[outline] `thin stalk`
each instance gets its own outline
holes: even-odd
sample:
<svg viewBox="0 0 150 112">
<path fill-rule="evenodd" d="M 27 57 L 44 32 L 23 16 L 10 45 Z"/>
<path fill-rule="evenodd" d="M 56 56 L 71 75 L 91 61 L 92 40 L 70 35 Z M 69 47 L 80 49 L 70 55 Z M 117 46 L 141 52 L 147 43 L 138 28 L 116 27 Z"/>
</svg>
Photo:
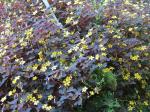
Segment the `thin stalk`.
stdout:
<svg viewBox="0 0 150 112">
<path fill-rule="evenodd" d="M 53 11 L 51 6 L 48 2 L 47 0 L 42 0 L 44 4 L 45 5 L 47 10 L 49 10 L 49 11 L 56 22 L 57 25 L 61 27 L 59 28 L 63 28 L 63 25 L 61 24 L 56 16 Z"/>
</svg>

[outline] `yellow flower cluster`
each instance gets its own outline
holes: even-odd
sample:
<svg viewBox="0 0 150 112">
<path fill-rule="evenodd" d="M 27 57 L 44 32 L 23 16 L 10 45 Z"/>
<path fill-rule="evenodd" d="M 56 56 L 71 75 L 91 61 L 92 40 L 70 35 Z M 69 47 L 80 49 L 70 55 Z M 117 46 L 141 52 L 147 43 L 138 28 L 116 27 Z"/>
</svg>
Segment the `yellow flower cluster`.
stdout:
<svg viewBox="0 0 150 112">
<path fill-rule="evenodd" d="M 129 80 L 130 76 L 130 73 L 129 72 L 125 74 L 124 73 L 123 78 L 125 80 Z"/>
<path fill-rule="evenodd" d="M 54 98 L 53 95 L 49 95 L 48 98 L 48 100 L 52 100 Z"/>
<path fill-rule="evenodd" d="M 77 5 L 82 5 L 83 3 L 83 1 L 81 0 L 75 0 L 74 3 L 75 5 L 79 4 Z"/>
<path fill-rule="evenodd" d="M 60 51 L 56 51 L 52 52 L 51 58 L 52 57 L 56 57 L 62 55 L 62 52 Z"/>
<path fill-rule="evenodd" d="M 65 87 L 70 86 L 71 81 L 72 77 L 71 76 L 67 76 L 63 81 L 64 86 L 67 86 Z"/>
<path fill-rule="evenodd" d="M 129 101 L 129 103 L 128 110 L 131 111 L 135 108 L 136 102 L 132 100 L 133 101 Z"/>
<path fill-rule="evenodd" d="M 34 71 L 37 70 L 38 66 L 38 64 L 34 64 L 32 67 L 33 72 Z"/>
<path fill-rule="evenodd" d="M 38 105 L 39 101 L 40 100 L 38 100 L 31 94 L 29 94 L 26 99 L 28 101 L 30 101 L 34 103 L 34 105 Z"/>
<path fill-rule="evenodd" d="M 47 43 L 46 42 L 42 37 L 40 40 L 39 38 L 39 43 L 43 45 Z"/>
<path fill-rule="evenodd" d="M 21 65 L 25 64 L 25 60 L 24 62 L 23 58 L 17 59 L 19 58 L 15 59 L 15 62 L 19 63 Z"/>
<path fill-rule="evenodd" d="M 16 89 L 11 90 L 13 91 L 9 91 L 8 96 L 12 96 L 16 91 Z"/>
<path fill-rule="evenodd" d="M 48 104 L 43 104 L 42 108 L 45 110 L 50 111 L 52 108 L 53 107 L 49 105 L 48 107 Z"/>
<path fill-rule="evenodd" d="M 136 50 L 143 51 L 147 49 L 147 47 L 145 46 L 142 46 L 134 48 Z"/>
<path fill-rule="evenodd" d="M 50 66 L 51 63 L 48 61 L 46 63 L 42 64 L 40 71 L 45 72 L 46 71 L 48 66 Z"/>
<path fill-rule="evenodd" d="M 33 36 L 32 32 L 33 34 L 33 28 L 31 28 L 25 31 L 26 39 L 28 40 L 32 38 Z"/>
<path fill-rule="evenodd" d="M 42 61 L 44 57 L 42 52 L 41 50 L 38 54 L 39 58 L 38 61 L 42 62 L 40 61 Z"/>
<path fill-rule="evenodd" d="M 139 73 L 135 73 L 134 75 L 135 79 L 140 80 L 142 79 L 142 77 Z"/>
<path fill-rule="evenodd" d="M 2 97 L 0 101 L 3 102 L 7 99 L 5 95 L 4 97 Z"/>
<path fill-rule="evenodd" d="M 19 38 L 19 42 L 22 47 L 26 47 L 27 46 L 27 42 L 24 38 L 21 38 L 20 40 Z"/>
<path fill-rule="evenodd" d="M 139 59 L 139 56 L 137 55 L 132 55 L 131 54 L 130 59 L 136 61 Z"/>
<path fill-rule="evenodd" d="M 66 21 L 64 22 L 67 24 L 71 23 L 71 22 L 73 19 L 73 17 L 67 17 Z"/>
</svg>

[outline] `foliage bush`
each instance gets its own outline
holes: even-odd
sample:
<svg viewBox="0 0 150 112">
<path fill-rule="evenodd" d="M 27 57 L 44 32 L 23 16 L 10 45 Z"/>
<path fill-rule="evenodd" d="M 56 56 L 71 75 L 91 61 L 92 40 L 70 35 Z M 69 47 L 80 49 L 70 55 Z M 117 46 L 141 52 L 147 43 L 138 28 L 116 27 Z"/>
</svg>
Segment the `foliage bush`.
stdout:
<svg viewBox="0 0 150 112">
<path fill-rule="evenodd" d="M 29 0 L 21 0 L 23 1 L 4 2 L 0 2 L 0 68 L 0 110 L 3 112 L 7 111 L 32 112 L 42 111 L 59 112 L 72 112 L 76 111 L 91 112 L 97 111 L 104 112 L 122 112 L 133 111 L 146 112 L 150 111 L 149 105 L 150 97 L 150 72 L 149 65 L 150 67 L 149 40 L 149 9 L 148 1 L 138 0 L 115 0 L 111 1 L 105 0 L 72 0 L 50 1 L 52 11 L 50 12 L 46 11 L 42 1 L 38 2 Z M 52 13 L 54 13 L 62 25 L 62 27 L 58 25 L 53 17 Z"/>
</svg>

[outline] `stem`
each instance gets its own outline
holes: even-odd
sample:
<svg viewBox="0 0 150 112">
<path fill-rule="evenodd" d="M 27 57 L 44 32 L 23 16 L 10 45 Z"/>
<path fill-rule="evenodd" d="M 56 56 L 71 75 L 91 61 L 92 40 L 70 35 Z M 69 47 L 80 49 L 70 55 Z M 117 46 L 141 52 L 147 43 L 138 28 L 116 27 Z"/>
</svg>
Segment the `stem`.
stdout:
<svg viewBox="0 0 150 112">
<path fill-rule="evenodd" d="M 44 4 L 46 7 L 46 9 L 50 11 L 52 16 L 56 22 L 57 25 L 61 27 L 59 28 L 63 28 L 63 26 L 59 21 L 53 11 L 50 4 L 49 4 L 47 0 L 42 0 Z"/>
</svg>

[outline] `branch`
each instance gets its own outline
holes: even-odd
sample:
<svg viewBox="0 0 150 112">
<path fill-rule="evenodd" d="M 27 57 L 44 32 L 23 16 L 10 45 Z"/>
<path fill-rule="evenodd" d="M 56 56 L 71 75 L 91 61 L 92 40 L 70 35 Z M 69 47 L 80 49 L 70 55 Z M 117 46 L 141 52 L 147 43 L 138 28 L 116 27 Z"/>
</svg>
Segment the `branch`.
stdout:
<svg viewBox="0 0 150 112">
<path fill-rule="evenodd" d="M 57 25 L 61 27 L 59 28 L 63 28 L 63 26 L 59 21 L 53 11 L 50 4 L 49 4 L 47 0 L 42 0 L 44 4 L 45 5 L 47 10 L 49 10 L 49 11 L 56 22 Z"/>
</svg>

